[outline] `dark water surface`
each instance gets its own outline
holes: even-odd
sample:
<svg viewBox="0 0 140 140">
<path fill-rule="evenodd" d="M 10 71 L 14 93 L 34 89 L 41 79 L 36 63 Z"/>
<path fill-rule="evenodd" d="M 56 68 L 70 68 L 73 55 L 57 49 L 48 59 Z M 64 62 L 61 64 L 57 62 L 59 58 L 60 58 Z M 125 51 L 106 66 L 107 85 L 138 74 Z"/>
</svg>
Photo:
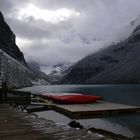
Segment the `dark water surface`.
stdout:
<svg viewBox="0 0 140 140">
<path fill-rule="evenodd" d="M 22 89 L 25 91 L 30 91 L 37 94 L 52 92 L 57 93 L 69 93 L 67 92 L 74 93 L 79 93 L 95 95 L 103 96 L 104 100 L 105 101 L 109 101 L 113 102 L 140 106 L 140 85 L 50 85 L 46 86 L 36 86 Z M 120 134 L 124 134 L 122 135 L 133 137 L 131 136 L 136 136 L 140 137 L 140 115 L 126 115 L 128 116 L 124 116 L 98 119 L 77 120 L 87 128 L 93 127 L 107 130 Z M 47 119 L 51 119 L 58 123 L 68 124 L 69 121 L 70 123 L 70 119 L 64 116 L 53 111 L 47 111 L 43 112 L 37 113 L 39 116 Z"/>
</svg>

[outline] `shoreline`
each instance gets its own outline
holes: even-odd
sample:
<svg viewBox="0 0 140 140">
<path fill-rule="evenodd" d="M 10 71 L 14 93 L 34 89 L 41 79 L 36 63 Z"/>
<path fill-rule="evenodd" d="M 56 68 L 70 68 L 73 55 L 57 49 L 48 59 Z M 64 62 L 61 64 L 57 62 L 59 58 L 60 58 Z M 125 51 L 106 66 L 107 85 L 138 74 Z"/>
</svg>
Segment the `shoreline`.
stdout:
<svg viewBox="0 0 140 140">
<path fill-rule="evenodd" d="M 91 131 L 92 133 L 96 133 L 100 135 L 102 135 L 107 138 L 111 138 L 112 140 L 112 138 L 116 140 L 131 140 L 135 139 L 136 140 L 136 137 L 128 137 L 121 134 L 117 134 L 113 132 L 102 129 L 98 129 L 93 127 L 87 129 L 83 127 L 85 126 L 82 125 L 78 122 L 74 120 L 72 121 L 68 124 L 70 127 L 76 128 L 83 129 L 86 131 Z"/>
<path fill-rule="evenodd" d="M 100 129 L 98 129 L 93 127 L 88 129 L 94 133 L 97 133 L 103 135 L 108 138 L 112 138 L 111 139 L 113 138 L 113 140 L 137 140 L 140 138 L 136 139 L 138 138 L 134 136 L 135 137 L 131 137 L 123 136 L 124 135 L 114 133 L 106 130 Z"/>
<path fill-rule="evenodd" d="M 75 135 L 72 135 L 75 131 L 78 132 L 74 134 L 80 133 L 78 134 L 78 138 L 79 137 L 87 137 L 87 139 L 95 138 L 99 140 L 139 140 L 136 138 L 131 138 L 116 134 L 105 130 L 93 128 L 85 129 L 84 127 L 77 129 L 78 127 L 73 128 L 67 125 L 58 125 L 55 121 L 40 117 L 37 115 L 24 112 L 19 108 L 14 108 L 13 106 L 6 104 L 0 104 L 1 112 L 2 115 L 1 118 L 3 120 L 0 120 L 2 123 L 1 125 L 6 126 L 6 125 L 12 127 L 17 130 L 16 135 L 20 135 L 18 133 L 19 125 L 23 124 L 25 131 L 26 129 L 25 125 L 28 121 L 28 125 L 33 128 L 32 129 L 31 131 L 37 131 L 36 129 L 34 130 L 34 128 L 36 127 L 36 123 L 34 127 L 34 122 L 35 124 L 37 120 L 37 123 L 39 126 L 40 127 L 48 131 L 48 130 L 50 131 L 55 130 L 59 127 L 60 128 L 56 131 L 55 131 L 56 135 L 58 135 L 58 138 L 56 136 L 56 140 L 60 138 L 59 137 L 61 137 L 61 135 L 59 135 L 65 131 L 67 131 L 67 133 L 71 135 L 71 139 L 73 137 L 75 137 Z M 9 136 L 8 137 L 11 135 L 12 138 L 12 135 L 10 134 L 11 128 L 7 127 L 7 129 L 3 128 L 6 129 L 1 131 L 5 131 L 5 135 L 7 130 Z M 18 120 L 25 120 L 24 121 L 24 122 L 22 121 L 21 124 L 17 124 Z M 38 135 L 41 136 L 41 131 L 40 128 L 37 128 L 40 132 L 38 132 Z M 9 118 L 8 116 L 9 112 L 12 116 Z M 69 136 L 65 136 L 65 132 L 64 135 L 68 140 L 69 138 Z M 61 127 L 62 131 L 61 129 L 62 132 L 60 133 L 59 131 Z M 47 124 L 50 123 L 49 126 L 43 124 Z M 20 134 L 21 133 L 23 133 L 21 128 Z M 15 118 L 16 115 L 19 118 Z M 25 118 L 29 118 L 29 120 L 27 119 L 23 119 Z M 13 121 L 11 122 L 10 120 L 12 119 Z M 46 136 L 47 138 L 47 134 L 46 132 Z M 4 118 L 5 121 L 3 121 Z M 43 136 L 45 135 L 44 133 Z M 51 129 L 50 127 L 51 125 Z M 10 130 L 8 130 L 9 128 Z M 36 133 L 35 135 L 37 135 Z M 2 107 L 3 106 L 5 107 Z M 7 138 L 7 135 L 6 136 Z"/>
<path fill-rule="evenodd" d="M 70 125 L 64 124 L 61 123 L 62 127 L 64 125 L 66 127 L 70 126 L 68 127 L 73 128 L 76 130 L 78 129 L 81 130 L 87 131 L 87 133 L 91 133 L 96 134 L 97 138 L 99 135 L 99 138 L 103 138 L 100 140 L 104 139 L 102 140 L 138 140 L 140 139 L 138 136 L 138 138 L 134 136 L 135 137 L 129 137 L 119 134 L 113 133 L 113 132 L 102 129 L 98 129 L 93 127 L 87 129 L 79 123 L 78 124 L 77 128 L 76 126 L 72 127 Z M 53 120 L 54 119 L 50 120 L 45 118 L 42 119 L 45 119 L 47 121 L 52 121 L 56 124 L 58 123 Z M 43 118 L 38 116 L 40 115 L 35 115 L 37 118 L 41 119 Z"/>
<path fill-rule="evenodd" d="M 111 139 L 112 138 L 113 139 L 117 139 L 118 140 L 118 139 L 122 140 L 126 139 L 127 140 L 131 140 L 136 139 L 134 140 L 140 139 L 139 135 L 136 133 L 136 135 L 137 137 L 134 136 L 134 137 L 129 136 L 131 137 L 127 137 L 127 135 L 123 136 L 123 133 L 119 134 L 117 133 L 116 135 L 116 132 L 109 132 L 113 130 L 107 131 L 103 129 L 105 128 L 101 129 L 97 129 L 101 127 L 93 128 L 97 126 L 92 125 L 94 126 L 93 127 L 91 126 L 89 129 L 89 131 L 93 131 L 91 132 L 96 133 L 102 135 Z M 55 122 L 53 119 L 49 119 L 52 120 Z M 48 118 L 45 120 L 49 120 Z"/>
</svg>

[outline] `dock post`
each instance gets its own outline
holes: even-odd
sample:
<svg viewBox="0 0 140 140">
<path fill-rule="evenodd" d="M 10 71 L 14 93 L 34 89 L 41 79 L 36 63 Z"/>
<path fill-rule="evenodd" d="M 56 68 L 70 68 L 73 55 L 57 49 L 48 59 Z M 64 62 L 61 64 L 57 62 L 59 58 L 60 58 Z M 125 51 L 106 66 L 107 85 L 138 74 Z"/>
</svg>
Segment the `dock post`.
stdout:
<svg viewBox="0 0 140 140">
<path fill-rule="evenodd" d="M 4 82 L 2 84 L 2 102 L 5 102 L 3 103 L 7 102 L 7 95 L 8 89 L 7 84 L 8 83 Z"/>
<path fill-rule="evenodd" d="M 1 87 L 0 92 L 0 103 L 4 102 L 3 101 L 3 91 Z"/>
</svg>

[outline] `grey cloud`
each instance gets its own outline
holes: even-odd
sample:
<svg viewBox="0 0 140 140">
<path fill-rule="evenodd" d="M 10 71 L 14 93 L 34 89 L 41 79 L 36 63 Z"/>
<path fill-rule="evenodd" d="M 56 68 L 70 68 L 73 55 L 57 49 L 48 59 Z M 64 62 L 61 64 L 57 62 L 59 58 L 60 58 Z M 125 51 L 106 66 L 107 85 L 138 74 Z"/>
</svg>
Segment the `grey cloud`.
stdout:
<svg viewBox="0 0 140 140">
<path fill-rule="evenodd" d="M 0 10 L 6 15 L 7 15 L 12 12 L 18 7 L 22 7 L 28 3 L 30 1 L 28 0 L 0 0 Z"/>
<path fill-rule="evenodd" d="M 10 11 L 11 13 L 13 8 L 12 1 L 8 0 L 7 0 L 1 0 L 0 3 L 0 7 L 1 11 L 5 14 L 3 15 L 7 15 Z"/>
<path fill-rule="evenodd" d="M 90 4 L 95 3 L 93 2 L 97 0 L 41 0 L 43 1 L 34 0 L 34 3 L 38 5 L 42 8 L 52 9 L 55 10 L 59 8 L 65 8 L 74 9 L 82 11 L 82 9 L 85 9 L 85 7 L 88 7 L 90 2 Z"/>
<path fill-rule="evenodd" d="M 13 18 L 14 19 L 10 18 L 8 18 L 6 19 L 12 29 L 18 37 L 29 39 L 33 39 L 46 38 L 46 39 L 53 38 L 61 38 L 62 34 L 67 31 L 70 30 L 71 26 L 71 25 L 68 24 L 70 23 L 65 23 L 63 22 L 59 24 L 53 24 L 46 22 L 45 22 L 41 20 L 35 20 L 31 19 L 31 21 L 29 18 L 28 22 L 22 21 L 17 20 Z"/>
<path fill-rule="evenodd" d="M 30 45 L 25 47 L 26 48 L 22 48 L 25 53 L 27 58 L 35 60 L 42 64 L 55 64 L 63 62 L 75 62 L 83 57 L 84 57 L 91 52 L 94 52 L 103 47 L 99 44 L 101 43 L 96 42 L 96 46 L 95 48 L 91 45 L 93 44 L 83 44 L 79 38 L 76 38 L 76 40 L 74 40 L 70 43 L 67 43 L 62 41 L 58 39 L 51 40 L 47 40 L 49 41 L 44 43 L 44 42 L 40 40 L 36 41 L 35 41 L 31 44 Z"/>
<path fill-rule="evenodd" d="M 140 4 L 140 0 L 21 0 L 23 1 L 15 0 L 0 0 L 0 7 L 4 15 L 7 22 L 15 33 L 18 38 L 30 40 L 32 43 L 26 46 L 21 48 L 27 58 L 32 58 L 39 61 L 44 64 L 59 63 L 57 62 L 72 61 L 70 62 L 76 61 L 89 54 L 98 50 L 103 47 L 107 46 L 112 42 L 117 42 L 129 36 L 134 28 L 130 27 L 130 22 L 136 18 L 140 14 L 140 10 L 139 6 Z M 60 22 L 59 24 L 54 24 L 40 20 L 36 20 L 32 17 L 28 17 L 22 20 L 18 20 L 14 17 L 14 13 L 16 13 L 17 8 L 23 8 L 27 3 L 32 3 L 41 8 L 47 9 L 54 10 L 62 8 L 66 8 L 73 9 L 80 13 L 80 17 L 76 19 L 72 18 L 64 22 Z M 46 42 L 43 42 L 43 38 L 47 40 Z M 13 17 L 8 16 L 12 13 Z"/>
</svg>

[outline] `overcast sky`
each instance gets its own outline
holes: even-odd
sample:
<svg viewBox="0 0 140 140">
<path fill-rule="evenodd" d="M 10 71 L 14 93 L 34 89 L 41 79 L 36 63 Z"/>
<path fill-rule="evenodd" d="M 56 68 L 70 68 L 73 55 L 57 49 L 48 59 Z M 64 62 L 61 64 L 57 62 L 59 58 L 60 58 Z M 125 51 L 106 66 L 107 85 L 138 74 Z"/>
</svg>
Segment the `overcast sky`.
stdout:
<svg viewBox="0 0 140 140">
<path fill-rule="evenodd" d="M 26 59 L 32 59 L 39 62 L 43 64 L 54 64 L 64 62 L 74 62 L 79 60 L 89 54 L 95 52 L 100 49 L 107 46 L 113 42 L 117 42 L 126 38 L 130 35 L 134 27 L 131 27 L 130 22 L 136 19 L 140 14 L 140 0 L 0 0 L 0 8 L 4 16 L 6 21 L 9 25 L 16 35 L 16 40 L 17 44 L 24 54 Z"/>
</svg>

